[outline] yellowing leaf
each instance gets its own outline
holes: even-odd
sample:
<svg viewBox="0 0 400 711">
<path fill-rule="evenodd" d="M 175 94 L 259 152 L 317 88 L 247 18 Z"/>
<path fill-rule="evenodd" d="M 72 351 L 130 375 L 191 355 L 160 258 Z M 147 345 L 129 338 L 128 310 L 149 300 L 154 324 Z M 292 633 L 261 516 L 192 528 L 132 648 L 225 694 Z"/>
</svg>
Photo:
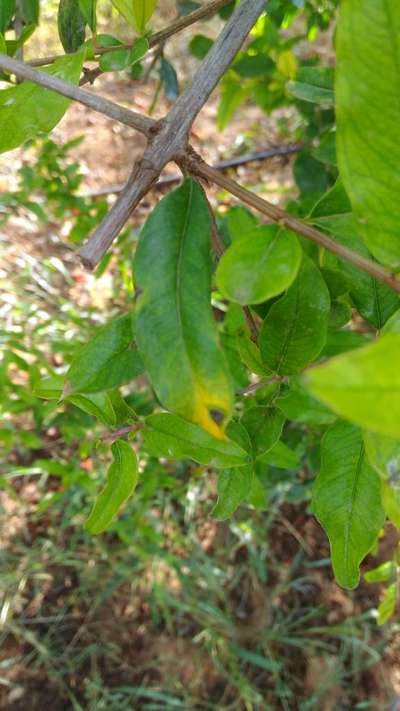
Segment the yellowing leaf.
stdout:
<svg viewBox="0 0 400 711">
<path fill-rule="evenodd" d="M 134 263 L 135 280 L 142 291 L 138 301 L 136 319 L 136 338 L 138 347 L 157 395 L 165 408 L 189 421 L 199 425 L 216 437 L 224 437 L 222 424 L 231 415 L 232 401 L 231 382 L 224 356 L 219 344 L 210 301 L 211 286 L 210 227 L 208 208 L 202 188 L 193 180 L 186 180 L 182 186 L 163 199 L 148 218 L 139 241 Z"/>
</svg>

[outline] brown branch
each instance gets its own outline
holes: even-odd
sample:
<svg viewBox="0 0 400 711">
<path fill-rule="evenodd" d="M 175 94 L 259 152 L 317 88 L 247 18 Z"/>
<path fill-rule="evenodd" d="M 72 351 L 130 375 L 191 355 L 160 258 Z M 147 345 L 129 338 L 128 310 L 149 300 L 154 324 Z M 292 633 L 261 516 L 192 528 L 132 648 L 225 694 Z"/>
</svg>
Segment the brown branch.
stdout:
<svg viewBox="0 0 400 711">
<path fill-rule="evenodd" d="M 84 264 L 89 268 L 94 268 L 118 234 L 134 209 L 156 180 L 167 163 L 173 160 L 183 164 L 188 151 L 187 143 L 188 134 L 197 115 L 207 100 L 225 71 L 239 50 L 251 28 L 264 10 L 265 0 L 242 0 L 228 21 L 205 59 L 200 66 L 190 87 L 178 99 L 165 119 L 159 125 L 159 131 L 149 143 L 140 165 L 134 169 L 125 189 L 98 228 L 79 253 Z"/>
<path fill-rule="evenodd" d="M 0 53 L 0 69 L 13 74 L 19 78 L 29 81 L 76 101 L 123 124 L 135 129 L 149 137 L 153 134 L 157 126 L 157 122 L 153 119 L 133 111 L 92 93 L 81 89 L 52 75 L 34 69 L 26 63 L 12 58 Z"/>
<path fill-rule="evenodd" d="M 244 396 L 252 394 L 259 390 L 263 388 L 281 381 L 281 378 L 278 376 L 274 376 L 268 379 L 263 379 L 243 388 L 236 390 L 236 394 L 240 396 Z"/>
<path fill-rule="evenodd" d="M 186 16 L 181 17 L 169 26 L 160 31 L 153 34 L 149 37 L 149 46 L 153 47 L 185 29 L 198 21 L 206 19 L 230 3 L 232 0 L 211 0 L 213 1 Z M 63 55 L 58 54 L 32 60 L 27 63 L 34 67 L 48 65 L 53 63 Z M 103 48 L 96 48 L 95 55 L 101 56 L 103 54 L 122 49 L 131 49 L 134 42 L 121 44 Z"/>
<path fill-rule="evenodd" d="M 252 162 L 265 160 L 273 157 L 286 156 L 299 152 L 305 146 L 302 144 L 294 144 L 290 145 L 277 147 L 218 161 L 211 166 L 219 170 L 224 170 L 244 165 Z M 126 184 L 114 185 L 106 186 L 95 191 L 80 193 L 78 197 L 95 198 L 113 194 L 118 194 L 124 190 Z M 182 176 L 181 172 L 170 175 L 166 175 L 159 180 L 154 187 L 157 189 L 173 184 L 180 181 Z"/>
<path fill-rule="evenodd" d="M 242 202 L 248 205 L 264 215 L 271 221 L 293 231 L 333 253 L 339 258 L 349 262 L 379 281 L 385 284 L 398 293 L 400 293 L 400 282 L 396 275 L 374 261 L 363 257 L 349 249 L 304 221 L 290 215 L 283 210 L 248 190 L 227 176 L 200 160 L 197 164 L 191 162 L 191 172 L 200 177 L 216 184 L 236 197 Z"/>
</svg>

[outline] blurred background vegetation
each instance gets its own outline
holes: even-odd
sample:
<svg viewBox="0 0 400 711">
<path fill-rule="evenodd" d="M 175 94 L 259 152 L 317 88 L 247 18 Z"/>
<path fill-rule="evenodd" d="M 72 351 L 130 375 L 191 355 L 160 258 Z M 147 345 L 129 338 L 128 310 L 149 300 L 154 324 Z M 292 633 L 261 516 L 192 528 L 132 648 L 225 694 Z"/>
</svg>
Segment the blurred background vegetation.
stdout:
<svg viewBox="0 0 400 711">
<path fill-rule="evenodd" d="M 94 538 L 82 526 L 105 474 L 107 459 L 103 428 L 78 408 L 38 399 L 33 393 L 40 377 L 64 371 L 78 345 L 89 338 L 96 326 L 125 311 L 134 300 L 130 261 L 140 227 L 150 207 L 167 188 L 163 186 L 146 199 L 95 274 L 84 272 L 75 260 L 74 249 L 98 223 L 113 198 L 107 187 L 124 181 L 131 161 L 144 145 L 135 134 L 74 106 L 52 134 L 0 158 L 0 350 L 0 558 L 0 708 L 10 711 L 116 710 L 265 711 L 385 709 L 400 686 L 398 627 L 396 619 L 379 628 L 375 620 L 381 589 L 363 581 L 356 592 L 344 592 L 332 581 L 327 540 L 308 511 L 309 472 L 275 467 L 269 468 L 267 512 L 243 505 L 230 521 L 219 524 L 209 516 L 215 500 L 215 477 L 190 462 L 162 466 L 155 460 L 141 461 L 142 477 L 136 493 L 107 534 Z M 304 213 L 336 175 L 329 147 L 332 113 L 288 96 L 286 85 L 298 63 L 331 65 L 331 20 L 335 2 L 285 2 L 286 14 L 277 12 L 267 38 L 274 62 L 260 74 L 248 67 L 224 80 L 221 103 L 217 94 L 195 125 L 193 140 L 211 161 L 299 141 L 307 146 L 296 158 L 280 157 L 239 167 L 239 179 L 274 201 L 300 196 L 300 208 Z M 95 86 L 114 99 L 160 116 L 173 99 L 174 82 L 145 65 L 141 76 L 106 74 Z M 193 39 L 200 32 L 215 38 L 222 21 L 218 17 L 168 42 L 164 51 L 182 86 L 197 64 L 205 40 Z M 42 2 L 42 23 L 24 51 L 28 57 L 60 50 L 56 34 L 56 1 Z M 152 409 L 151 393 L 140 380 L 123 393 L 139 415 Z M 100 4 L 101 26 L 122 39 L 130 35 L 105 1 Z M 368 563 L 384 562 L 397 542 L 392 528 Z M 154 27 L 164 27 L 176 14 L 176 4 L 161 1 Z M 221 227 L 235 214 L 228 196 L 217 194 Z M 293 449 L 301 453 L 304 440 L 294 434 Z M 264 29 L 254 36 L 265 54 Z M 246 109 L 230 110 L 246 101 Z"/>
</svg>

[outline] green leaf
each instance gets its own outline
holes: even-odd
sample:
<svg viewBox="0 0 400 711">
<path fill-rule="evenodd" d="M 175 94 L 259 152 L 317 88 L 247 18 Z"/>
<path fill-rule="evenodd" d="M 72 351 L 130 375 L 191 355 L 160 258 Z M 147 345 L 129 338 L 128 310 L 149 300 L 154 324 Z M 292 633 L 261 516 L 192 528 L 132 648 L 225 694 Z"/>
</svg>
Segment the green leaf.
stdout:
<svg viewBox="0 0 400 711">
<path fill-rule="evenodd" d="M 66 53 L 75 53 L 85 40 L 85 19 L 81 12 L 79 0 L 59 0 L 58 17 L 58 29 L 60 40 Z"/>
<path fill-rule="evenodd" d="M 237 334 L 237 345 L 239 354 L 242 361 L 251 372 L 265 377 L 267 375 L 271 373 L 264 365 L 262 361 L 260 352 L 257 346 L 243 330 Z"/>
<path fill-rule="evenodd" d="M 157 4 L 158 0 L 112 0 L 112 3 L 118 11 L 139 34 L 143 34 L 146 30 L 146 26 L 152 15 Z"/>
<path fill-rule="evenodd" d="M 166 98 L 171 101 L 175 101 L 179 95 L 179 84 L 177 74 L 175 69 L 171 63 L 163 57 L 162 57 L 159 71 L 160 79 L 163 85 Z"/>
<path fill-rule="evenodd" d="M 300 458 L 297 453 L 292 450 L 282 441 L 278 441 L 269 451 L 260 458 L 261 462 L 277 468 L 290 469 L 296 469 L 300 463 Z"/>
<path fill-rule="evenodd" d="M 263 226 L 245 234 L 231 245 L 222 257 L 219 263 L 216 275 L 218 288 L 225 297 L 243 305 L 261 303 L 283 292 L 292 284 L 300 267 L 302 252 L 296 236 L 292 232 L 273 226 Z"/>
<path fill-rule="evenodd" d="M 254 55 L 246 54 L 240 59 L 233 64 L 232 69 L 243 78 L 255 78 L 264 77 L 272 73 L 275 68 L 275 63 L 266 53 L 259 53 Z"/>
<path fill-rule="evenodd" d="M 381 602 L 378 607 L 378 611 L 377 619 L 378 625 L 382 625 L 390 619 L 393 615 L 395 611 L 397 602 L 397 596 L 398 588 L 397 583 L 392 583 L 387 589 Z"/>
<path fill-rule="evenodd" d="M 96 32 L 96 18 L 97 0 L 79 0 L 79 7 L 80 11 L 89 27 L 94 32 Z"/>
<path fill-rule="evenodd" d="M 223 437 L 221 426 L 231 413 L 232 395 L 230 376 L 218 339 L 210 301 L 211 286 L 210 221 L 207 203 L 201 187 L 193 180 L 186 180 L 181 187 L 161 200 L 146 222 L 139 241 L 134 263 L 135 280 L 142 291 L 138 301 L 136 317 L 136 333 L 137 343 L 158 398 L 165 408 L 190 421 L 198 424 L 215 436 Z"/>
<path fill-rule="evenodd" d="M 274 403 L 283 411 L 288 420 L 309 425 L 327 425 L 333 423 L 336 417 L 331 411 L 317 400 L 312 397 L 302 385 L 299 377 L 293 377 L 288 386 L 284 389 Z"/>
<path fill-rule="evenodd" d="M 55 399 L 59 400 L 61 396 L 65 380 L 64 376 L 52 375 L 36 381 L 32 388 L 32 393 L 37 397 L 44 399 Z"/>
<path fill-rule="evenodd" d="M 334 105 L 335 101 L 334 90 L 334 72 L 333 68 L 327 67 L 301 67 L 296 76 L 296 80 L 288 82 L 288 89 L 290 93 L 300 100 L 320 104 Z"/>
<path fill-rule="evenodd" d="M 398 168 L 400 160 L 400 146 L 398 138 L 398 130 L 400 123 L 400 102 L 399 97 L 400 75 L 400 6 L 397 0 L 347 0 L 341 4 L 336 37 L 337 61 L 336 84 L 338 161 L 341 176 L 357 217 L 359 230 L 373 255 L 380 261 L 396 269 L 400 267 L 400 174 Z"/>
<path fill-rule="evenodd" d="M 121 49 L 119 50 L 111 51 L 104 54 L 100 57 L 99 64 L 100 69 L 104 72 L 113 71 L 120 71 L 124 69 L 130 65 L 131 50 L 127 49 Z"/>
<path fill-rule="evenodd" d="M 74 394 L 67 397 L 65 402 L 69 402 L 85 412 L 99 420 L 103 425 L 114 427 L 118 424 L 116 415 L 109 393 L 103 392 L 102 393 L 84 394 Z"/>
<path fill-rule="evenodd" d="M 67 374 L 64 393 L 68 395 L 76 392 L 83 393 L 91 393 L 114 388 L 129 382 L 143 372 L 144 366 L 134 343 L 133 320 L 133 314 L 128 314 L 111 321 L 100 329 L 91 341 L 81 348 L 73 360 Z"/>
<path fill-rule="evenodd" d="M 367 320 L 380 329 L 389 317 L 398 308 L 399 302 L 398 295 L 390 288 L 348 262 L 340 260 L 336 260 L 341 272 L 348 282 L 350 295 L 355 306 L 363 318 Z M 357 233 L 357 226 L 351 210 L 347 195 L 339 180 L 334 187 L 320 199 L 312 211 L 311 216 L 313 223 L 324 231 L 332 234 L 337 241 L 363 257 L 371 259 L 371 254 L 366 246 Z"/>
<path fill-rule="evenodd" d="M 260 351 L 265 365 L 274 372 L 284 375 L 290 375 L 296 373 L 318 357 L 326 341 L 327 327 L 330 308 L 330 299 L 328 290 L 319 270 L 309 258 L 304 255 L 302 264 L 296 279 L 285 295 L 271 307 L 261 329 L 259 339 Z"/>
<path fill-rule="evenodd" d="M 236 110 L 245 100 L 251 91 L 248 87 L 244 87 L 237 77 L 233 78 L 228 72 L 221 85 L 221 93 L 217 116 L 217 125 L 219 130 L 223 130 L 227 126 Z"/>
<path fill-rule="evenodd" d="M 149 50 L 149 43 L 147 37 L 141 37 L 136 39 L 132 46 L 130 54 L 130 64 L 134 64 L 144 57 Z"/>
<path fill-rule="evenodd" d="M 351 424 L 339 421 L 329 429 L 322 440 L 321 449 L 321 470 L 317 477 L 313 489 L 313 511 L 328 535 L 331 547 L 333 568 L 337 582 L 342 586 L 351 589 L 357 586 L 359 579 L 359 567 L 361 562 L 374 545 L 384 521 L 384 514 L 380 497 L 380 485 L 379 478 L 366 459 L 361 432 Z"/>
<path fill-rule="evenodd" d="M 391 486 L 387 481 L 381 480 L 381 492 L 382 502 L 387 518 L 398 528 L 400 528 L 400 489 L 397 482 Z"/>
<path fill-rule="evenodd" d="M 0 5 L 0 31 L 3 35 L 8 28 L 10 24 L 11 20 L 14 15 L 16 6 L 16 0 L 1 0 Z"/>
<path fill-rule="evenodd" d="M 368 459 L 371 465 L 378 473 L 382 478 L 396 481 L 400 473 L 400 441 L 375 432 L 368 431 L 364 431 L 364 442 Z"/>
<path fill-rule="evenodd" d="M 131 446 L 123 440 L 119 440 L 111 446 L 114 461 L 109 468 L 107 476 L 107 484 L 97 497 L 92 511 L 84 526 L 91 534 L 97 534 L 107 529 L 118 512 L 121 507 L 133 492 L 138 480 L 138 467 L 137 458 Z"/>
<path fill-rule="evenodd" d="M 252 452 L 254 460 L 259 459 L 275 446 L 280 438 L 285 418 L 282 412 L 276 408 L 272 407 L 252 407 L 244 413 L 241 419 L 241 423 L 248 432 L 252 445 Z"/>
<path fill-rule="evenodd" d="M 234 441 L 217 439 L 201 428 L 174 415 L 161 413 L 152 415 L 146 418 L 146 427 L 143 431 L 144 447 L 151 456 L 159 456 L 174 460 L 187 459 L 192 459 L 202 464 L 209 465 L 219 468 L 232 467 L 239 467 L 249 463 L 250 458 L 246 451 Z"/>
<path fill-rule="evenodd" d="M 4 54 L 7 54 L 7 49 L 6 42 L 3 35 L 0 32 L 0 52 Z"/>
<path fill-rule="evenodd" d="M 40 0 L 19 0 L 19 4 L 21 11 L 22 19 L 26 25 L 38 25 L 39 21 L 40 11 Z"/>
<path fill-rule="evenodd" d="M 250 211 L 242 206 L 237 205 L 232 207 L 225 215 L 229 234 L 231 241 L 242 238 L 244 234 L 254 231 L 258 225 L 258 220 Z"/>
<path fill-rule="evenodd" d="M 370 583 L 387 582 L 392 579 L 396 576 L 397 567 L 394 561 L 387 561 L 373 569 L 368 571 L 364 576 L 365 580 Z"/>
<path fill-rule="evenodd" d="M 56 93 L 29 82 L 23 82 L 17 86 L 0 91 L 0 152 L 8 151 L 20 145 L 40 132 L 50 132 L 61 119 L 69 105 L 70 101 Z M 52 66 L 43 70 L 47 73 L 74 84 L 78 84 L 83 61 L 83 51 L 59 58 Z"/>
<path fill-rule="evenodd" d="M 252 486 L 252 482 L 254 475 L 253 466 L 245 466 L 239 468 L 223 470 L 219 473 L 217 489 L 218 495 L 218 500 L 211 514 L 217 519 L 222 520 L 229 519 L 239 506 L 246 498 Z"/>
<path fill-rule="evenodd" d="M 208 53 L 213 44 L 213 40 L 207 36 L 200 34 L 196 34 L 192 39 L 189 44 L 189 49 L 192 55 L 198 59 L 203 59 Z"/>
<path fill-rule="evenodd" d="M 329 406 L 339 415 L 363 427 L 400 440 L 400 336 L 388 334 L 370 345 L 336 357 L 322 365 L 315 367 L 304 376 L 303 383 L 311 394 Z"/>
</svg>

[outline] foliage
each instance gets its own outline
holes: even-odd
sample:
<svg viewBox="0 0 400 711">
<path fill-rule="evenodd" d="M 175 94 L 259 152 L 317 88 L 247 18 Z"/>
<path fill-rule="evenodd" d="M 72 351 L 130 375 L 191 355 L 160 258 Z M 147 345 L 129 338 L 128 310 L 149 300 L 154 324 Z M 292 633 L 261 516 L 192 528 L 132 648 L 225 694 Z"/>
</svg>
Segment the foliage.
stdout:
<svg viewBox="0 0 400 711">
<path fill-rule="evenodd" d="M 217 519 L 269 510 L 274 474 L 295 480 L 330 539 L 333 567 L 338 583 L 350 589 L 358 585 L 360 563 L 376 544 L 386 516 L 398 524 L 400 505 L 397 491 L 399 423 L 399 306 L 397 277 L 381 268 L 399 268 L 397 152 L 398 102 L 392 100 L 400 84 L 398 47 L 391 39 L 400 27 L 400 8 L 395 0 L 350 0 L 341 4 L 337 18 L 336 69 L 303 56 L 298 46 L 332 24 L 337 3 L 272 1 L 221 81 L 217 126 L 223 131 L 239 108 L 252 100 L 267 113 L 288 106 L 299 116 L 296 136 L 305 144 L 292 166 L 299 193 L 287 206 L 289 214 L 266 226 L 242 206 L 213 213 L 202 185 L 191 175 L 159 201 L 146 220 L 139 237 L 129 229 L 121 235 L 115 253 L 126 294 L 106 318 L 90 314 L 92 322 L 82 329 L 83 314 L 74 315 L 78 329 L 67 339 L 61 322 L 60 339 L 51 343 L 60 358 L 55 364 L 46 356 L 45 345 L 26 342 L 20 325 L 16 333 L 5 330 L 2 378 L 11 397 L 2 396 L 5 422 L 1 439 L 23 448 L 30 438 L 12 428 L 11 417 L 28 408 L 38 428 L 56 425 L 64 440 L 79 439 L 80 450 L 109 466 L 107 483 L 97 497 L 86 527 L 94 534 L 108 528 L 129 537 L 127 519 L 116 515 L 139 481 L 144 486 L 164 486 L 159 463 L 182 462 L 187 469 L 199 465 L 217 479 L 218 500 L 212 512 Z M 146 63 L 152 36 L 149 27 L 156 1 L 112 2 L 137 33 L 129 48 L 110 35 L 96 35 L 96 4 L 60 0 L 59 37 L 67 54 L 43 70 L 78 85 L 83 62 L 93 60 L 100 71 L 137 71 Z M 70 234 L 71 241 L 81 241 L 102 216 L 107 206 L 71 196 L 80 183 L 74 168 L 62 179 L 60 166 L 65 157 L 49 142 L 37 171 L 20 170 L 21 190 L 1 200 L 15 208 L 22 205 L 44 220 L 43 208 L 30 197 L 35 189 L 45 193 L 59 212 L 77 206 L 82 216 Z M 54 127 L 67 109 L 68 100 L 32 82 L 14 83 L 11 76 L 3 76 L 10 85 L 0 91 L 0 151 L 7 151 Z M 180 90 L 176 72 L 160 50 L 154 58 L 168 100 L 173 101 Z M 44 467 L 62 478 L 63 485 L 93 489 L 93 481 L 52 460 Z M 17 8 L 9 6 L 2 10 L 3 49 L 13 56 L 23 35 L 8 40 Z M 311 225 L 329 234 L 345 251 L 330 250 L 304 239 Z M 380 617 L 382 623 L 393 610 L 397 587 L 392 567 Z M 211 38 L 197 34 L 188 47 L 196 59 L 204 58 L 215 44 Z M 131 249 L 134 253 L 131 276 L 124 260 Z M 13 371 L 24 373 L 24 385 L 9 378 Z M 96 274 L 101 277 L 112 258 L 106 256 Z M 181 13 L 193 10 L 192 3 L 177 3 Z M 51 315 L 40 328 L 49 336 Z M 299 237 L 294 234 L 299 223 L 305 226 Z M 86 39 L 86 24 L 94 35 Z"/>
</svg>

